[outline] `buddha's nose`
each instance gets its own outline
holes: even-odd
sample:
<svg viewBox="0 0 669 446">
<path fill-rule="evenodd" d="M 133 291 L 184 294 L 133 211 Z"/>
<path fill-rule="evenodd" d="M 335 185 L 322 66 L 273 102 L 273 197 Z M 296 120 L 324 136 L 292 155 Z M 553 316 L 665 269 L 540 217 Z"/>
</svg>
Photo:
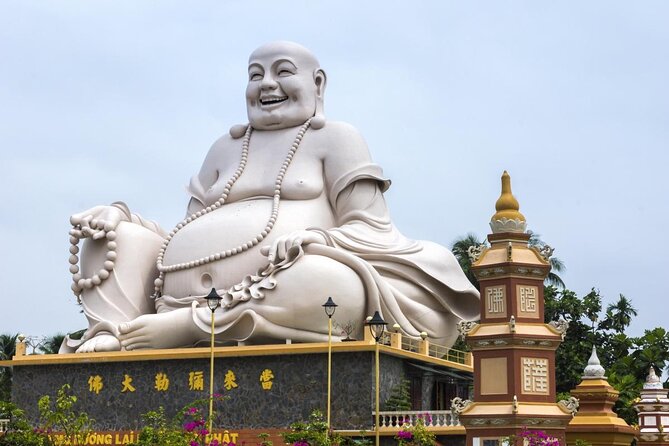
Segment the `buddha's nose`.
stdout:
<svg viewBox="0 0 669 446">
<path fill-rule="evenodd" d="M 275 81 L 273 77 L 269 76 L 265 76 L 262 81 L 261 84 L 261 89 L 266 90 L 272 90 L 277 88 L 278 86 L 277 82 Z"/>
</svg>

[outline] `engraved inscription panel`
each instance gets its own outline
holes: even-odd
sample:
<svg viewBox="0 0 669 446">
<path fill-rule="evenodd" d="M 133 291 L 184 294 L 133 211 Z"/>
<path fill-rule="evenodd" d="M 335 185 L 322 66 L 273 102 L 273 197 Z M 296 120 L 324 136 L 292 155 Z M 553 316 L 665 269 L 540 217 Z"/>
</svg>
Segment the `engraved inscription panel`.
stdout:
<svg viewBox="0 0 669 446">
<path fill-rule="evenodd" d="M 519 317 L 539 317 L 538 288 L 539 287 L 527 285 L 516 285 L 516 291 L 518 314 Z"/>
<path fill-rule="evenodd" d="M 521 358 L 522 380 L 522 393 L 527 394 L 534 394 L 545 395 L 549 394 L 549 390 L 548 359 L 544 358 L 538 358 L 524 357 Z"/>
<path fill-rule="evenodd" d="M 504 318 L 507 316 L 506 295 L 506 288 L 504 285 L 485 287 L 485 316 L 489 318 Z"/>
</svg>

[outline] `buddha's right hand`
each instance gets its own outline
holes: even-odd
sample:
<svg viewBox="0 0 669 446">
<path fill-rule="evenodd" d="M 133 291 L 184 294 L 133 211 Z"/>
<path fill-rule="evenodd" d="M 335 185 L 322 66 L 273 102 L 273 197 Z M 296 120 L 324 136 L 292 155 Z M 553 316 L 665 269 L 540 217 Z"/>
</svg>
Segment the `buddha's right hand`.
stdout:
<svg viewBox="0 0 669 446">
<path fill-rule="evenodd" d="M 96 206 L 80 213 L 75 214 L 70 217 L 70 223 L 81 232 L 83 237 L 91 237 L 95 240 L 105 237 L 107 232 L 114 231 L 120 222 L 125 221 L 131 221 L 131 215 L 129 210 L 125 204 L 121 202 L 116 202 L 111 205 L 101 206 Z"/>
</svg>

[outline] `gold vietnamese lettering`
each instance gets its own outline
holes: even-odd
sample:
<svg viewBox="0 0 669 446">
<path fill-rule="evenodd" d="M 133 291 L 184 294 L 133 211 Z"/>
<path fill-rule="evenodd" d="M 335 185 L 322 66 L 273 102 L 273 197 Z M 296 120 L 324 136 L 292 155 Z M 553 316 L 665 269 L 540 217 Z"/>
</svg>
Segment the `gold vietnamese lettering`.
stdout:
<svg viewBox="0 0 669 446">
<path fill-rule="evenodd" d="M 232 370 L 228 370 L 225 375 L 224 380 L 224 387 L 226 390 L 230 390 L 234 388 L 237 388 L 238 386 L 236 382 L 236 377 L 233 371 Z"/>
<path fill-rule="evenodd" d="M 204 390 L 204 376 L 202 371 L 191 371 L 189 374 L 189 390 L 196 391 L 200 391 Z"/>
<path fill-rule="evenodd" d="M 261 373 L 260 378 L 261 385 L 264 390 L 271 390 L 273 383 L 274 376 L 272 370 L 268 369 L 266 369 Z"/>
<path fill-rule="evenodd" d="M 154 386 L 157 391 L 167 391 L 169 387 L 169 380 L 168 376 L 164 373 L 161 372 L 156 374 L 155 379 L 155 384 Z"/>
<path fill-rule="evenodd" d="M 104 386 L 102 377 L 98 375 L 94 375 L 89 377 L 88 381 L 89 387 L 89 392 L 93 392 L 97 394 L 99 394 L 101 390 L 102 390 Z"/>
<path fill-rule="evenodd" d="M 135 392 L 135 388 L 132 384 L 133 378 L 129 376 L 131 375 L 125 374 L 124 375 L 124 379 L 122 383 L 123 389 L 122 387 L 121 393 L 130 392 Z"/>
</svg>

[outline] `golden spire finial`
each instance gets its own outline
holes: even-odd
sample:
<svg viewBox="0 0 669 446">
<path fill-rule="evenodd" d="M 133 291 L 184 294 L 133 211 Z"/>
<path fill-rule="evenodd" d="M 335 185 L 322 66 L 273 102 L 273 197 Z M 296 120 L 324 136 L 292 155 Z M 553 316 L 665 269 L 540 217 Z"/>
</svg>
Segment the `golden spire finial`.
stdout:
<svg viewBox="0 0 669 446">
<path fill-rule="evenodd" d="M 511 178 L 506 170 L 501 177 L 502 189 L 501 194 L 495 205 L 496 212 L 491 219 L 490 223 L 493 233 L 508 232 L 525 232 L 526 220 L 522 213 L 519 212 L 519 204 L 517 200 L 513 195 L 511 189 Z"/>
</svg>

